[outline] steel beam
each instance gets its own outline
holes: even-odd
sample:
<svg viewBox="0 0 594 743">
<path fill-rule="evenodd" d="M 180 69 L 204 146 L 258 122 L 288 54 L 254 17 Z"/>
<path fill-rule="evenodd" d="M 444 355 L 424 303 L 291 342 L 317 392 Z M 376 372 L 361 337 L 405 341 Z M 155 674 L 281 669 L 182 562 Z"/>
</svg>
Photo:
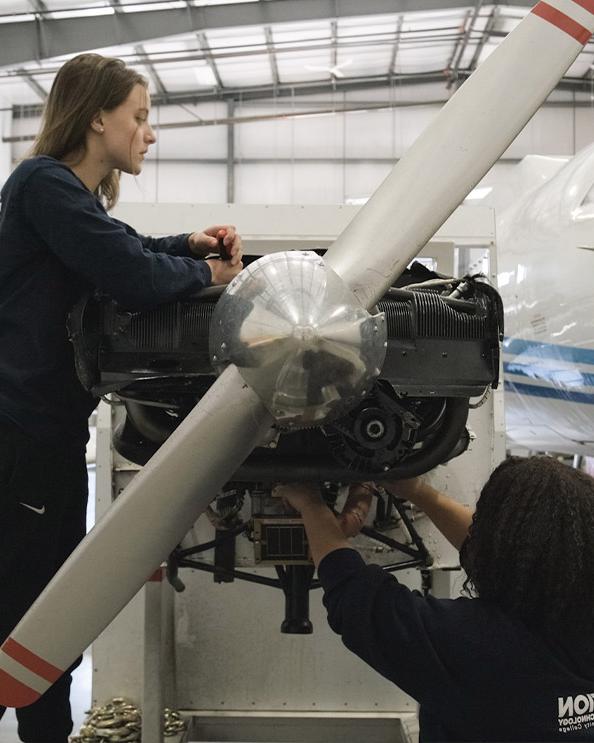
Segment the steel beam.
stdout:
<svg viewBox="0 0 594 743">
<path fill-rule="evenodd" d="M 170 92 L 166 100 L 155 94 L 151 98 L 153 106 L 166 105 L 194 105 L 216 101 L 239 100 L 243 102 L 273 100 L 277 98 L 285 98 L 341 92 L 351 92 L 372 89 L 380 89 L 395 83 L 400 87 L 408 85 L 446 83 L 446 78 L 441 70 L 440 72 L 426 74 L 391 76 L 386 75 L 354 78 L 337 79 L 332 82 L 324 80 L 302 84 L 294 83 L 280 84 L 277 88 L 273 85 L 257 86 L 249 88 L 226 88 L 220 91 L 207 90 L 199 92 L 194 90 Z M 21 118 L 19 114 L 19 106 L 12 106 L 14 118 Z M 31 105 L 27 103 L 27 113 L 31 116 Z M 41 115 L 41 105 L 38 113 Z"/>
<path fill-rule="evenodd" d="M 134 46 L 135 52 L 138 56 L 142 64 L 146 67 L 155 87 L 156 91 L 163 100 L 167 100 L 168 95 L 167 91 L 150 58 L 147 54 L 142 44 L 138 44 Z M 120 0 L 109 0 L 110 5 L 116 14 L 120 15 L 124 13 Z M 37 2 L 41 2 L 43 0 L 34 0 Z"/>
<path fill-rule="evenodd" d="M 136 44 L 134 47 L 136 53 L 139 57 L 142 63 L 147 69 L 158 95 L 164 104 L 169 98 L 169 94 L 164 85 L 154 65 L 142 44 Z"/>
<path fill-rule="evenodd" d="M 194 90 L 170 92 L 166 100 L 157 95 L 152 96 L 152 105 L 196 105 L 209 102 L 230 100 L 255 101 L 272 101 L 276 98 L 331 94 L 337 92 L 353 92 L 374 89 L 393 88 L 394 82 L 400 87 L 414 85 L 445 84 L 447 79 L 443 71 L 438 72 L 393 76 L 387 75 L 338 79 L 331 82 L 326 80 L 302 84 L 292 83 L 281 84 L 276 88 L 272 85 L 258 86 L 247 88 L 227 88 L 220 91 L 209 90 L 200 92 Z M 591 82 L 590 78 L 566 78 L 559 83 L 556 90 L 561 91 L 590 92 Z M 469 76 L 470 70 L 459 70 L 459 77 L 464 80 Z M 14 118 L 19 119 L 19 106 L 12 106 Z M 31 105 L 27 104 L 27 109 L 30 116 Z M 420 106 L 428 101 L 419 101 Z M 41 105 L 38 113 L 41 115 Z M 581 106 L 579 100 L 576 105 Z"/>
<path fill-rule="evenodd" d="M 155 130 L 196 128 L 228 125 L 228 147 L 233 156 L 225 161 L 230 169 L 234 160 L 234 147 L 231 141 L 233 127 L 240 124 L 308 117 L 315 115 L 336 115 L 367 111 L 377 111 L 401 108 L 436 106 L 443 106 L 448 102 L 449 98 L 422 101 L 393 101 L 373 102 L 322 109 L 298 111 L 290 110 L 280 113 L 230 117 L 207 119 L 198 118 L 193 120 L 179 121 L 152 125 Z M 545 101 L 540 108 L 558 108 L 562 109 L 591 108 L 591 102 L 587 100 L 573 100 L 569 101 Z M 34 134 L 28 135 L 16 135 L 1 138 L 3 143 L 12 143 L 30 141 L 36 139 Z M 234 194 L 232 179 L 228 179 L 228 196 Z M 234 110 L 234 106 L 229 100 L 229 110 Z"/>
<path fill-rule="evenodd" d="M 277 98 L 332 94 L 338 92 L 354 92 L 373 89 L 393 88 L 395 83 L 400 87 L 414 85 L 431 85 L 446 84 L 448 76 L 442 71 L 405 75 L 384 75 L 316 81 L 304 83 L 282 83 L 278 86 L 268 85 L 245 88 L 225 88 L 219 91 L 211 89 L 199 92 L 193 90 L 170 92 L 166 99 L 158 95 L 151 96 L 153 105 L 195 105 L 216 101 L 236 100 L 249 101 L 272 101 Z M 564 78 L 556 87 L 556 91 L 570 91 L 590 93 L 591 79 L 588 75 L 581 78 Z M 7 110 L 13 110 L 13 118 L 20 119 L 19 106 L 10 106 Z M 464 81 L 470 74 L 471 70 L 459 70 L 459 78 Z M 30 116 L 33 104 L 25 104 Z M 420 106 L 428 101 L 419 101 Z M 41 105 L 38 113 L 41 115 Z M 579 100 L 576 105 L 581 106 Z"/>
<path fill-rule="evenodd" d="M 403 17 L 399 15 L 397 22 L 394 45 L 392 51 L 390 63 L 389 68 L 390 75 L 393 76 L 396 74 L 396 68 L 397 60 L 401 38 L 402 29 L 403 23 Z"/>
<path fill-rule="evenodd" d="M 177 99 L 170 96 L 172 102 L 197 103 L 232 99 L 246 101 L 266 100 L 281 97 L 290 97 L 325 94 L 363 90 L 374 88 L 382 88 L 395 82 L 400 86 L 412 85 L 416 84 L 441 83 L 445 85 L 446 78 L 442 70 L 434 73 L 393 76 L 385 75 L 351 78 L 341 78 L 327 79 L 302 83 L 281 83 L 277 86 L 272 85 L 256 86 L 248 88 L 227 88 L 219 92 L 207 91 L 198 93 L 194 91 L 181 92 L 173 94 Z M 152 98 L 155 105 L 161 103 L 158 98 Z"/>
<path fill-rule="evenodd" d="M 205 33 L 200 31 L 197 35 L 198 40 L 201 51 L 204 53 L 205 59 L 212 73 L 216 82 L 216 86 L 220 92 L 224 87 L 214 56 L 211 50 Z"/>
<path fill-rule="evenodd" d="M 271 28 L 267 25 L 264 29 L 266 41 L 266 45 L 268 53 L 272 77 L 275 88 L 280 84 L 280 79 L 273 36 Z"/>
<path fill-rule="evenodd" d="M 234 121 L 235 115 L 235 101 L 229 100 L 227 103 L 227 109 L 229 121 L 227 125 L 227 157 L 226 161 L 227 171 L 227 203 L 234 203 L 235 199 L 235 165 L 236 161 L 235 154 L 235 125 Z"/>
<path fill-rule="evenodd" d="M 49 12 L 47 7 L 43 0 L 28 0 L 33 9 L 37 13 L 45 13 Z"/>
<path fill-rule="evenodd" d="M 491 11 L 490 15 L 480 40 L 477 44 L 472 58 L 469 67 L 472 72 L 477 67 L 484 47 L 493 34 L 494 29 L 499 13 L 499 8 L 495 5 Z"/>
<path fill-rule="evenodd" d="M 23 68 L 18 68 L 17 73 L 44 102 L 47 97 L 48 93 L 43 87 L 29 72 L 29 71 Z"/>
<path fill-rule="evenodd" d="M 462 38 L 458 46 L 457 52 L 450 71 L 450 80 L 448 84 L 448 88 L 457 83 L 459 78 L 460 65 L 474 29 L 475 24 L 479 16 L 483 4 L 483 0 L 477 0 L 474 10 L 468 16 L 465 30 Z"/>
<path fill-rule="evenodd" d="M 344 77 L 344 76 L 336 74 L 338 59 L 338 23 L 336 20 L 332 20 L 330 24 L 331 34 L 331 45 L 330 50 L 331 54 L 330 71 L 331 78 L 334 80 L 338 77 Z"/>
<path fill-rule="evenodd" d="M 336 19 L 384 14 L 398 14 L 461 8 L 468 8 L 469 0 L 367 0 L 364 4 L 358 0 L 270 0 L 266 2 L 243 3 L 177 8 L 75 18 L 53 19 L 49 17 L 44 18 L 44 32 L 41 37 L 37 32 L 36 23 L 31 21 L 17 21 L 0 25 L 0 66 L 12 65 L 121 44 L 141 43 L 147 40 L 218 28 L 272 25 L 278 23 Z M 507 0 L 506 6 L 526 7 L 526 0 Z"/>
</svg>

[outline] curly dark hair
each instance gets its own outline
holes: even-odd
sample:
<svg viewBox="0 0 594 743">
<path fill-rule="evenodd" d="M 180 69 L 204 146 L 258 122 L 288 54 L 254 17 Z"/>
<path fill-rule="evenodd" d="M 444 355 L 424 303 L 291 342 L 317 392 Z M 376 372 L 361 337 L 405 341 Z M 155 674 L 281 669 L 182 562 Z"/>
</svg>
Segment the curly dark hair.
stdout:
<svg viewBox="0 0 594 743">
<path fill-rule="evenodd" d="M 551 635 L 566 627 L 590 632 L 594 624 L 594 479 L 550 457 L 535 456 L 527 458 L 510 457 L 496 468 L 482 490 L 468 535 L 461 549 L 461 564 L 468 576 L 464 586 L 468 593 L 495 604 L 533 629 Z"/>
</svg>

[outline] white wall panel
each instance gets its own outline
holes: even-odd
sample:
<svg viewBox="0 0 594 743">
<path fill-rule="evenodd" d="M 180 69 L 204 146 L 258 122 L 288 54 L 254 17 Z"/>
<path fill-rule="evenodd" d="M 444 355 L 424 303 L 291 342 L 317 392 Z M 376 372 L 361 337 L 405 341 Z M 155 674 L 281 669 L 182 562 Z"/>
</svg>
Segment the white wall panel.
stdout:
<svg viewBox="0 0 594 743">
<path fill-rule="evenodd" d="M 295 203 L 293 199 L 293 170 L 290 164 L 271 165 L 267 164 L 239 164 L 235 167 L 235 202 L 241 204 L 257 203 L 262 204 L 288 204 Z"/>
<path fill-rule="evenodd" d="M 379 102 L 386 101 L 409 101 L 424 102 L 430 100 L 445 100 L 452 94 L 445 89 L 445 76 L 444 74 L 444 84 L 438 83 L 434 84 L 414 85 L 401 84 L 396 80 L 387 92 L 385 88 L 373 88 L 351 91 L 344 93 L 345 100 L 350 101 L 356 101 L 371 100 Z"/>
<path fill-rule="evenodd" d="M 343 154 L 343 116 L 326 115 L 295 119 L 294 124 L 294 141 L 293 156 L 297 158 L 304 157 L 320 157 L 341 158 Z"/>
<path fill-rule="evenodd" d="M 303 158 L 320 157 L 343 158 L 343 122 L 341 116 L 329 115 L 315 115 L 316 109 L 304 104 L 295 103 L 294 111 L 306 111 L 311 108 L 312 116 L 241 124 L 237 126 L 235 131 L 236 143 L 236 158 Z M 289 102 L 284 101 L 270 107 L 243 106 L 235 110 L 238 116 L 267 115 L 290 113 L 294 108 Z"/>
<path fill-rule="evenodd" d="M 507 157 L 520 158 L 528 154 L 538 154 L 571 155 L 575 152 L 574 148 L 573 109 L 569 108 L 548 108 L 541 108 L 514 141 L 503 156 Z"/>
<path fill-rule="evenodd" d="M 227 126 L 195 126 L 193 127 L 169 129 L 156 129 L 158 143 L 152 146 L 148 157 L 153 160 L 157 157 L 166 159 L 173 158 L 183 159 L 202 158 L 225 158 L 227 151 Z"/>
<path fill-rule="evenodd" d="M 236 203 L 281 204 L 285 203 L 302 204 L 335 204 L 342 203 L 344 198 L 344 176 L 342 164 L 317 164 L 303 163 L 271 165 L 240 164 L 236 168 Z"/>
<path fill-rule="evenodd" d="M 345 200 L 365 198 L 369 197 L 380 185 L 394 166 L 387 163 L 362 163 L 360 164 L 348 164 L 345 169 Z"/>
<path fill-rule="evenodd" d="M 395 144 L 393 134 L 397 117 L 400 112 L 393 110 L 361 111 L 345 114 L 346 146 L 347 157 L 393 157 Z"/>
<path fill-rule="evenodd" d="M 511 162 L 497 162 L 490 170 L 482 180 L 477 184 L 477 188 L 491 188 L 483 199 L 465 201 L 465 205 L 472 207 L 483 207 L 488 206 L 495 209 L 497 215 L 511 204 L 521 194 L 522 190 L 533 185 L 532 183 L 528 184 L 522 177 L 521 173 L 517 169 L 519 164 Z"/>
<path fill-rule="evenodd" d="M 154 106 L 151 111 L 150 117 L 152 124 L 158 121 L 162 123 L 184 121 L 190 121 L 196 118 L 208 120 L 225 119 L 228 114 L 228 110 L 226 102 L 220 101 L 211 101 L 195 105 L 191 104 L 162 106 Z"/>
<path fill-rule="evenodd" d="M 344 170 L 342 164 L 302 164 L 294 168 L 293 183 L 294 203 L 313 204 L 336 204 L 344 201 Z"/>
<path fill-rule="evenodd" d="M 21 136 L 30 134 L 35 135 L 39 128 L 41 121 L 40 117 L 34 117 L 16 118 L 12 117 L 12 136 Z"/>
<path fill-rule="evenodd" d="M 124 202 L 134 203 L 143 202 L 218 203 L 226 203 L 226 174 L 225 167 L 220 165 L 206 164 L 159 163 L 158 168 L 156 163 L 147 162 L 141 175 L 135 178 L 127 174 L 122 175 L 120 200 Z"/>
<path fill-rule="evenodd" d="M 292 119 L 281 119 L 242 124 L 235 127 L 235 145 L 237 158 L 257 158 L 290 157 L 292 152 L 294 127 Z M 237 111 L 237 116 L 262 115 L 274 113 L 273 109 L 264 108 L 243 107 Z M 288 109 L 279 106 L 276 113 L 280 113 Z"/>
<path fill-rule="evenodd" d="M 576 109 L 576 150 L 579 151 L 594 141 L 594 102 L 593 100 L 591 106 L 587 108 L 582 108 Z"/>
</svg>

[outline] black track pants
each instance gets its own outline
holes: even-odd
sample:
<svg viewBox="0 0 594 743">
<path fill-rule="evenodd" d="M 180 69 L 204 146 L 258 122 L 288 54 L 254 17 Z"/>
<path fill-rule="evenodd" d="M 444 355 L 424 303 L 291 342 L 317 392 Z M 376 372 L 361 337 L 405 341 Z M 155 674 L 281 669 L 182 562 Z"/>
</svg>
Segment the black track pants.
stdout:
<svg viewBox="0 0 594 743">
<path fill-rule="evenodd" d="M 0 641 L 4 640 L 84 535 L 88 489 L 84 449 L 57 442 L 38 444 L 10 423 L 0 422 Z M 71 677 L 68 671 L 36 702 L 17 711 L 19 738 L 26 743 L 65 743 L 72 730 L 69 696 Z M 0 719 L 5 711 L 0 706 Z M 51 635 L 51 624 L 46 631 Z M 80 658 L 70 670 L 80 663 Z"/>
</svg>

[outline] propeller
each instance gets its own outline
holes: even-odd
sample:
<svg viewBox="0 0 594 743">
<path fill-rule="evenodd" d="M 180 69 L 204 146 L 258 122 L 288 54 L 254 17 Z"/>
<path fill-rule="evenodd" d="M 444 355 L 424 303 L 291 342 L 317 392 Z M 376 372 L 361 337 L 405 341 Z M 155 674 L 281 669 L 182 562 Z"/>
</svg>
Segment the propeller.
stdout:
<svg viewBox="0 0 594 743">
<path fill-rule="evenodd" d="M 299 252 L 281 260 L 292 280 L 282 284 L 282 328 L 269 319 L 265 288 L 275 291 L 281 278 L 271 279 L 272 256 L 265 256 L 236 278 L 216 307 L 212 343 L 213 361 L 223 372 L 196 407 L 114 503 L 108 513 L 84 539 L 0 648 L 0 705 L 18 707 L 33 703 L 69 666 L 135 594 L 275 422 L 288 427 L 316 422 L 358 402 L 371 376 L 377 376 L 383 338 L 381 316 L 362 315 L 363 308 L 371 308 L 513 140 L 572 63 L 594 30 L 594 0 L 556 0 L 555 7 L 540 1 L 479 69 L 465 82 L 327 252 L 323 262 Z M 351 320 L 361 328 L 358 339 L 344 327 Z M 349 306 L 342 315 L 330 306 L 336 300 Z M 315 314 L 308 311 L 318 301 L 326 305 Z M 288 354 L 286 364 L 278 354 Z"/>
</svg>

